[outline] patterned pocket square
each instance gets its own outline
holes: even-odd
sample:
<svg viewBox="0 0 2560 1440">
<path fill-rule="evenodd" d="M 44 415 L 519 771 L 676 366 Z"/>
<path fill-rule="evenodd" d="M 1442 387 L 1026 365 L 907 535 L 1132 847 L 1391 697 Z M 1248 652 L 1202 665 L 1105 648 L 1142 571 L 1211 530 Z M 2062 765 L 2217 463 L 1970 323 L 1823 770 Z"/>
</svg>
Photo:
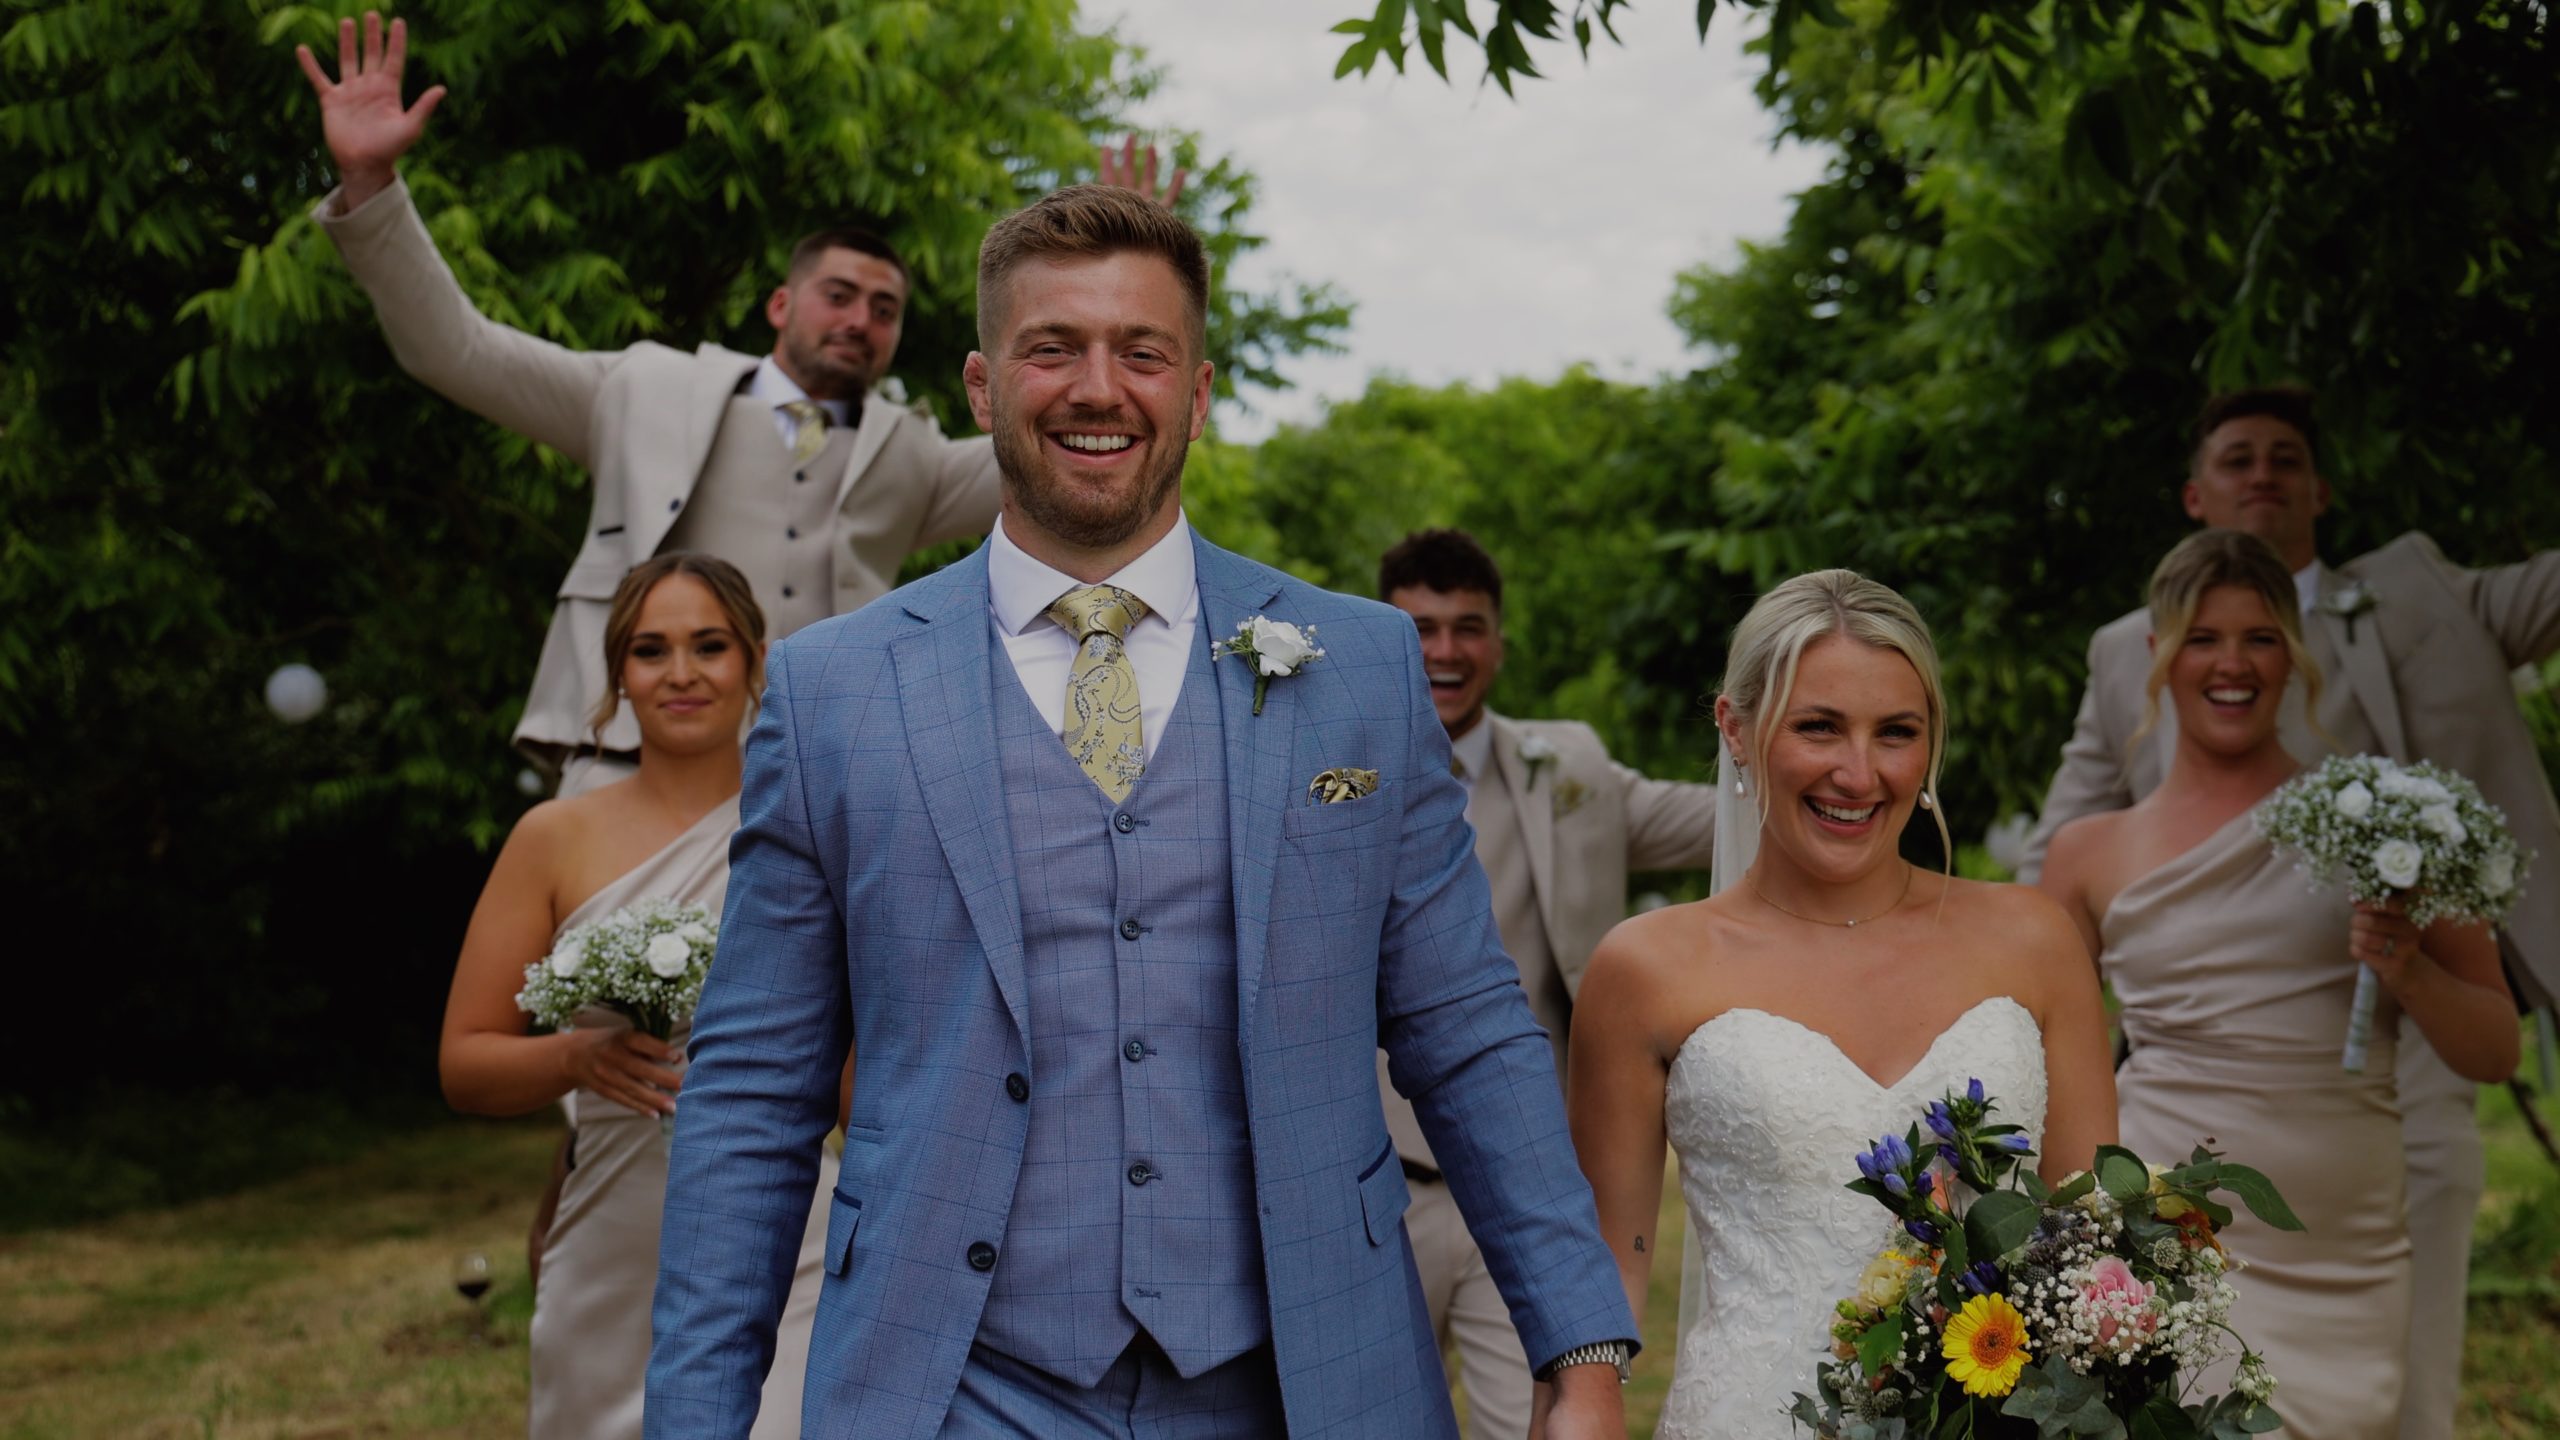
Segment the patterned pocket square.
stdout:
<svg viewBox="0 0 2560 1440">
<path fill-rule="evenodd" d="M 1369 795 L 1378 788 L 1379 779 L 1377 770 L 1349 767 L 1338 767 L 1323 771 L 1314 777 L 1308 787 L 1308 794 L 1320 803 L 1328 804 L 1359 799 Z"/>
</svg>

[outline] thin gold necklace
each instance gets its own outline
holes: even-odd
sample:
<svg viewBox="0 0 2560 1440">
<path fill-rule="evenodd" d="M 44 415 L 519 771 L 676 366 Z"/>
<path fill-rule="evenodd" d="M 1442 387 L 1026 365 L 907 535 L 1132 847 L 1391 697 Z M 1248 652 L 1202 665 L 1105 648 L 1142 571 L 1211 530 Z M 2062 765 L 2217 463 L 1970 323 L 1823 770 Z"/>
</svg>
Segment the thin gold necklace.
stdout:
<svg viewBox="0 0 2560 1440">
<path fill-rule="evenodd" d="M 1907 896 L 1915 873 L 1914 868 L 1905 860 L 1905 882 L 1895 901 L 1876 913 L 1859 919 L 1831 920 L 1802 914 L 1776 901 L 1766 893 L 1747 872 L 1745 878 L 1746 882 L 1758 898 L 1789 916 L 1812 923 L 1839 928 L 1854 928 L 1860 924 L 1869 923 L 1897 909 Z"/>
</svg>

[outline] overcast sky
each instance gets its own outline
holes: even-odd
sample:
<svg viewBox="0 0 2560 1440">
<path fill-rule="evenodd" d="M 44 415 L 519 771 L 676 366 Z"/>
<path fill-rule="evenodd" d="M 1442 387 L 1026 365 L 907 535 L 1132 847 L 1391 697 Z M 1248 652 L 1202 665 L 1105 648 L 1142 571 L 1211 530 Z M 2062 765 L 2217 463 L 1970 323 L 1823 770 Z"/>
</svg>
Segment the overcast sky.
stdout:
<svg viewBox="0 0 2560 1440">
<path fill-rule="evenodd" d="M 1371 6 L 1363 0 L 1088 0 L 1087 15 L 1143 46 L 1168 72 L 1168 83 L 1139 115 L 1143 123 L 1198 130 L 1213 153 L 1233 153 L 1262 183 L 1250 223 L 1272 243 L 1243 266 L 1242 283 L 1262 289 L 1277 272 L 1334 283 L 1358 304 L 1347 355 L 1291 361 L 1297 390 L 1248 396 L 1258 414 L 1221 417 L 1229 438 L 1256 440 L 1276 422 L 1313 419 L 1323 399 L 1352 397 L 1380 370 L 1431 383 L 1554 374 L 1580 360 L 1616 377 L 1647 378 L 1689 363 L 1664 310 L 1675 274 L 1701 261 L 1730 262 L 1738 239 L 1774 237 L 1784 225 L 1790 195 L 1819 179 L 1821 154 L 1797 147 L 1771 150 L 1772 123 L 1750 93 L 1760 60 L 1741 54 L 1739 17 L 1722 17 L 1703 48 L 1691 30 L 1693 7 L 1663 0 L 1620 15 L 1626 48 L 1597 45 L 1587 66 L 1563 46 L 1536 52 L 1548 79 L 1520 82 L 1517 102 L 1478 84 L 1482 64 L 1471 48 L 1450 47 L 1453 83 L 1444 83 L 1415 57 L 1403 78 L 1382 65 L 1366 79 L 1330 79 L 1344 39 L 1327 26 Z"/>
</svg>

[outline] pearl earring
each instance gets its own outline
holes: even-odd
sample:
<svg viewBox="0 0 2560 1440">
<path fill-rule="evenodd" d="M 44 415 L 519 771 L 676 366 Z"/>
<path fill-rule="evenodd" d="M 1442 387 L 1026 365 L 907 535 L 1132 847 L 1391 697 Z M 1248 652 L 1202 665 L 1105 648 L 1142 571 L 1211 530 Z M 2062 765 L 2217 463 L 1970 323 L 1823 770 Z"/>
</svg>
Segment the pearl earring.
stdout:
<svg viewBox="0 0 2560 1440">
<path fill-rule="evenodd" d="M 1741 795 L 1745 793 L 1745 784 L 1743 772 L 1745 768 L 1742 762 L 1737 757 L 1732 763 L 1734 771 L 1733 789 L 1736 794 Z"/>
<path fill-rule="evenodd" d="M 1919 806 L 1924 810 L 1934 810 L 1934 799 L 1932 793 L 1924 789 L 1920 794 L 1918 801 Z"/>
</svg>

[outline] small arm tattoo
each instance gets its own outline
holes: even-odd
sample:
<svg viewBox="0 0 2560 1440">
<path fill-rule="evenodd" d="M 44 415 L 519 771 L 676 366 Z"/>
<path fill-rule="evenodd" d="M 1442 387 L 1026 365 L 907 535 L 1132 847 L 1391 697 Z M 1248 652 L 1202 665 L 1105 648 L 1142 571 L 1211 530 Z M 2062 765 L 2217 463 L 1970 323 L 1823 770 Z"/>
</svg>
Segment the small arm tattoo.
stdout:
<svg viewBox="0 0 2560 1440">
<path fill-rule="evenodd" d="M 1634 1237 L 1633 1248 L 1637 1253 L 1644 1253 L 1647 1249 L 1645 1237 L 1640 1234 Z"/>
</svg>

